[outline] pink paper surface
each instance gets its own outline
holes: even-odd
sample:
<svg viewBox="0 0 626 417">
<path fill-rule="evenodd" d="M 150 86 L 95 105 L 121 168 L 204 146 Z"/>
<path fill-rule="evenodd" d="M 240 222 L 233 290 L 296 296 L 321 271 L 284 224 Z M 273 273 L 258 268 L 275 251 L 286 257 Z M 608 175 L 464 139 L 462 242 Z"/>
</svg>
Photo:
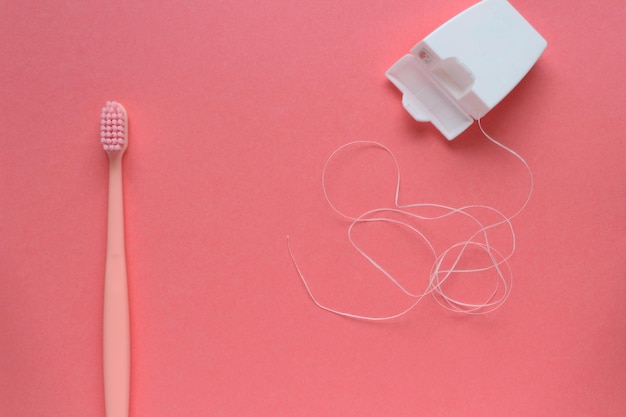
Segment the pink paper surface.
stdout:
<svg viewBox="0 0 626 417">
<path fill-rule="evenodd" d="M 377 140 L 397 155 L 403 174 L 401 201 L 452 204 L 488 204 L 510 214 L 522 203 L 529 184 L 523 165 L 485 140 L 475 125 L 450 144 L 431 125 L 417 123 L 402 109 L 400 94 L 384 77 L 385 70 L 436 27 L 475 2 L 466 0 L 271 1 L 187 1 L 4 1 L 0 7 L 3 22 L 0 26 L 0 127 L 0 416 L 103 416 L 102 321 L 108 163 L 99 143 L 99 110 L 106 100 L 119 100 L 130 113 L 130 144 L 124 159 L 125 210 L 132 335 L 131 416 L 626 416 L 625 146 L 624 141 L 625 6 L 621 0 L 603 2 L 518 0 L 512 3 L 548 41 L 548 48 L 522 83 L 483 120 L 487 131 L 526 158 L 535 175 L 535 190 L 527 209 L 514 221 L 518 248 L 510 263 L 515 278 L 511 297 L 502 308 L 487 316 L 469 317 L 449 313 L 428 298 L 400 320 L 377 324 L 343 318 L 318 309 L 309 298 L 287 252 L 287 234 L 302 269 L 319 299 L 332 307 L 362 314 L 391 314 L 408 302 L 346 244 L 346 222 L 328 208 L 319 184 L 324 163 L 334 149 L 352 140 Z M 394 174 L 383 154 L 375 154 L 364 171 L 356 153 L 341 159 L 366 175 L 336 176 L 337 198 L 347 209 L 392 203 Z M 376 250 L 402 278 L 418 287 L 426 281 L 430 265 L 410 252 L 415 240 L 402 236 L 377 242 Z M 438 229 L 438 240 L 456 231 L 449 226 Z"/>
</svg>

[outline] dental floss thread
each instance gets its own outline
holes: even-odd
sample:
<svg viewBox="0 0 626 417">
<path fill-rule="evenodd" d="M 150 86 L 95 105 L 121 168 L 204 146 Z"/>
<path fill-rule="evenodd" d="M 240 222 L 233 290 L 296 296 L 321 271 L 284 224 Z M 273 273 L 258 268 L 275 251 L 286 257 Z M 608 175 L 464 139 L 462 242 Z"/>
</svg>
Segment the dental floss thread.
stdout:
<svg viewBox="0 0 626 417">
<path fill-rule="evenodd" d="M 379 271 L 402 292 L 414 300 L 408 307 L 397 313 L 384 316 L 369 316 L 359 315 L 329 307 L 321 303 L 312 292 L 304 275 L 297 262 L 288 235 L 287 240 L 289 253 L 295 268 L 309 296 L 319 308 L 341 316 L 369 321 L 383 321 L 402 317 L 415 308 L 424 297 L 432 295 L 438 304 L 449 311 L 472 315 L 484 314 L 494 311 L 504 304 L 510 294 L 512 285 L 512 273 L 508 262 L 516 250 L 516 239 L 514 229 L 511 221 L 523 211 L 528 204 L 534 189 L 534 177 L 529 165 L 524 158 L 515 151 L 496 140 L 486 133 L 479 118 L 478 126 L 487 139 L 519 160 L 527 170 L 530 181 L 528 194 L 522 205 L 514 214 L 507 216 L 495 208 L 484 205 L 468 205 L 458 208 L 432 203 L 399 204 L 400 192 L 401 172 L 398 160 L 389 148 L 379 142 L 371 141 L 353 141 L 338 147 L 326 160 L 322 173 L 322 186 L 324 198 L 332 210 L 342 217 L 351 222 L 347 229 L 349 242 L 362 257 Z M 329 197 L 326 185 L 328 168 L 332 160 L 340 153 L 352 146 L 372 145 L 379 148 L 389 155 L 395 165 L 396 179 L 394 206 L 369 210 L 356 217 L 350 216 L 340 211 Z M 426 244 L 435 258 L 426 287 L 422 293 L 414 293 L 406 289 L 403 285 L 360 246 L 355 241 L 352 234 L 356 225 L 370 222 L 385 222 L 402 226 L 419 236 Z M 407 222 L 411 219 L 425 221 L 442 219 L 456 214 L 465 216 L 479 227 L 469 238 L 458 242 L 437 254 L 433 244 L 419 228 Z M 469 302 L 454 298 L 445 292 L 443 284 L 457 274 L 481 273 L 494 270 L 497 277 L 492 293 L 481 303 Z M 466 251 L 471 248 L 478 248 L 486 253 L 491 262 L 488 266 L 477 268 L 465 269 L 457 267 Z M 510 234 L 512 246 L 509 253 L 503 254 L 490 244 L 488 231 L 501 226 L 507 228 Z M 484 224 L 474 215 L 469 212 L 474 209 L 486 210 L 500 217 L 499 221 Z M 444 211 L 442 215 L 431 216 L 420 215 L 409 210 L 421 208 L 433 208 Z M 392 213 L 406 217 L 408 221 L 403 221 L 381 216 L 385 213 Z M 450 267 L 443 268 L 445 259 L 457 251 Z"/>
</svg>

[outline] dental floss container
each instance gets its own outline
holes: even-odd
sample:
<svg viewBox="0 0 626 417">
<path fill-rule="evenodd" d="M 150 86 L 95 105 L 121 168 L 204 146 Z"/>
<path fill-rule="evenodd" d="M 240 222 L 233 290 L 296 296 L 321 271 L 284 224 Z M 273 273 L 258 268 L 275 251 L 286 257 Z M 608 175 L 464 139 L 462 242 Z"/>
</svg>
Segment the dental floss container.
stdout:
<svg viewBox="0 0 626 417">
<path fill-rule="evenodd" d="M 472 124 L 474 120 L 482 118 L 506 96 L 524 77 L 545 50 L 548 42 L 505 0 L 483 0 L 452 18 L 415 45 L 408 54 L 399 59 L 386 73 L 387 78 L 403 93 L 402 102 L 405 109 L 416 121 L 431 122 L 449 140 L 454 139 Z"/>
</svg>

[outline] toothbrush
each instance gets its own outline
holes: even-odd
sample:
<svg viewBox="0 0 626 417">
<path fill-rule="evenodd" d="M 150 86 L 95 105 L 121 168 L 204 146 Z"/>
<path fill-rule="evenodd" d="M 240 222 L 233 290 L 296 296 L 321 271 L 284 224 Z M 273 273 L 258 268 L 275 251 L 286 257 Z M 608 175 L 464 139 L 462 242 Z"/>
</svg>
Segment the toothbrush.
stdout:
<svg viewBox="0 0 626 417">
<path fill-rule="evenodd" d="M 130 365 L 130 337 L 128 292 L 125 253 L 122 174 L 122 157 L 128 145 L 128 124 L 127 113 L 122 105 L 113 101 L 108 101 L 101 111 L 101 143 L 109 159 L 109 186 L 107 248 L 105 277 L 103 331 L 104 393 L 106 417 L 128 417 L 129 409 Z"/>
</svg>

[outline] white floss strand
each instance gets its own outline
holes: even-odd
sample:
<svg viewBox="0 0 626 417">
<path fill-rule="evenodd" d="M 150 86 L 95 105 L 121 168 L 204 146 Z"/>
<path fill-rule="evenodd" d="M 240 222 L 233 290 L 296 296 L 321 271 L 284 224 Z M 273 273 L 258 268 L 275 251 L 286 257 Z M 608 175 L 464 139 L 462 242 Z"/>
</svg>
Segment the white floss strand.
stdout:
<svg viewBox="0 0 626 417">
<path fill-rule="evenodd" d="M 514 214 L 507 216 L 495 208 L 484 205 L 468 205 L 457 208 L 439 204 L 427 203 L 399 204 L 401 173 L 398 160 L 388 147 L 378 142 L 370 141 L 353 141 L 339 147 L 327 159 L 322 172 L 322 186 L 324 198 L 333 211 L 350 222 L 347 231 L 348 239 L 353 248 L 370 264 L 386 277 L 391 283 L 412 300 L 408 307 L 394 314 L 382 316 L 363 316 L 332 308 L 320 303 L 311 290 L 303 273 L 296 260 L 288 237 L 288 250 L 297 272 L 313 302 L 322 309 L 341 316 L 370 321 L 383 321 L 400 317 L 408 313 L 427 295 L 432 295 L 439 305 L 450 311 L 472 315 L 488 313 L 497 309 L 505 302 L 511 292 L 512 278 L 509 260 L 516 250 L 516 238 L 511 220 L 519 215 L 529 203 L 534 187 L 534 179 L 530 167 L 524 158 L 486 133 L 479 118 L 478 125 L 484 137 L 519 160 L 527 170 L 530 180 L 529 191 L 522 205 Z M 375 146 L 385 152 L 394 162 L 396 174 L 396 182 L 393 206 L 369 210 L 355 217 L 342 213 L 332 201 L 327 191 L 327 171 L 330 164 L 338 154 L 354 146 Z M 391 223 L 400 226 L 415 234 L 425 243 L 435 259 L 432 265 L 426 287 L 422 292 L 416 293 L 410 291 L 382 266 L 362 247 L 353 239 L 353 231 L 356 225 L 373 222 Z M 462 215 L 475 224 L 474 232 L 470 236 L 455 243 L 439 253 L 423 231 L 411 222 L 440 220 L 454 215 Z M 493 288 L 482 302 L 469 302 L 454 297 L 445 291 L 444 284 L 456 276 L 492 272 L 495 276 Z M 471 249 L 481 250 L 486 256 L 490 263 L 476 268 L 463 268 L 459 266 L 463 257 Z M 503 226 L 511 238 L 511 248 L 504 252 L 495 248 L 490 241 L 490 231 Z M 472 212 L 485 211 L 496 217 L 498 221 L 483 222 Z M 418 214 L 420 210 L 435 210 L 442 214 L 434 215 Z M 388 217 L 392 215 L 406 220 Z"/>
</svg>

